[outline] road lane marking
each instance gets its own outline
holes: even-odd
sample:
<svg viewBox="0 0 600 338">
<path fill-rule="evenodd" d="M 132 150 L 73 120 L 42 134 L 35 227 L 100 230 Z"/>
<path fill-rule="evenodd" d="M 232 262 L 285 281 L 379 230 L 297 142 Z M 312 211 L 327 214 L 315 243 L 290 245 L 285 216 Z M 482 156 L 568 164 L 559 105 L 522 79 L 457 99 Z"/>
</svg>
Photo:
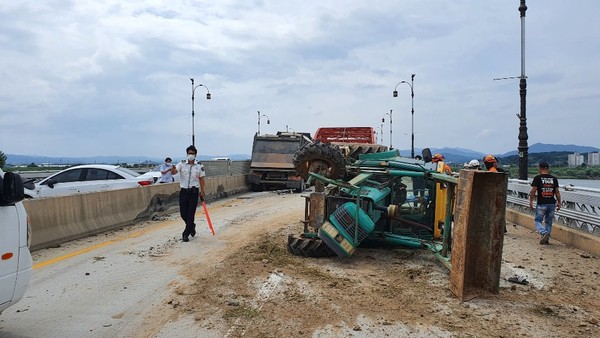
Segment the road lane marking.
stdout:
<svg viewBox="0 0 600 338">
<path fill-rule="evenodd" d="M 110 240 L 87 247 L 83 249 L 66 254 L 49 260 L 34 264 L 33 267 L 34 270 L 45 267 L 76 256 L 93 251 L 94 250 L 119 242 L 132 238 L 136 238 L 140 236 L 157 230 L 172 224 L 172 222 L 167 221 L 167 222 L 153 226 L 153 227 L 145 229 L 126 235 L 115 238 L 117 239 Z"/>
<path fill-rule="evenodd" d="M 42 268 L 88 252 L 128 239 L 135 238 L 145 234 L 162 228 L 175 222 L 179 222 L 181 220 L 177 219 L 177 221 L 173 220 L 167 221 L 161 225 L 157 225 L 151 228 L 145 229 L 111 240 L 93 245 L 89 247 L 73 252 L 42 262 L 34 264 L 33 267 L 34 270 Z M 223 203 L 216 205 L 212 205 L 214 210 L 222 209 L 224 207 Z M 197 210 L 195 215 L 197 217 L 201 215 L 204 216 L 204 212 Z"/>
</svg>

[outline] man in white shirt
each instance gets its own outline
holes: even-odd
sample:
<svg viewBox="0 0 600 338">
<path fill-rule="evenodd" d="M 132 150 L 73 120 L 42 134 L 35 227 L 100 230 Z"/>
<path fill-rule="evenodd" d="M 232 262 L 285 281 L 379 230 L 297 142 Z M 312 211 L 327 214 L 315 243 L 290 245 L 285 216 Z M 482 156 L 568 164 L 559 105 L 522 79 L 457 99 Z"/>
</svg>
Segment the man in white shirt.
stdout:
<svg viewBox="0 0 600 338">
<path fill-rule="evenodd" d="M 160 166 L 159 171 L 160 169 L 161 176 L 159 180 L 159 183 L 170 183 L 174 181 L 171 171 L 172 165 L 172 159 L 169 157 L 167 157 L 164 164 Z"/>
<path fill-rule="evenodd" d="M 202 164 L 194 162 L 197 153 L 197 149 L 192 145 L 186 149 L 187 155 L 187 161 L 179 163 L 170 169 L 173 175 L 180 173 L 180 185 L 181 189 L 179 195 L 180 214 L 185 223 L 185 228 L 182 234 L 182 238 L 183 242 L 188 242 L 190 234 L 193 238 L 196 233 L 194 219 L 199 198 L 203 198 L 205 194 L 205 172 Z"/>
</svg>

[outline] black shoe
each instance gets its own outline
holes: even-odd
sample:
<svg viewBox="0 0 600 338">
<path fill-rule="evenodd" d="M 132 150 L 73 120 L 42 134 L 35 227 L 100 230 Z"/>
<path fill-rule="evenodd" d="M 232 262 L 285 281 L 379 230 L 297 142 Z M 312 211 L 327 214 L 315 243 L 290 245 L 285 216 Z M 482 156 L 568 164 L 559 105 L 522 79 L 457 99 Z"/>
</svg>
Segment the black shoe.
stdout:
<svg viewBox="0 0 600 338">
<path fill-rule="evenodd" d="M 193 227 L 191 231 L 190 234 L 193 238 L 196 234 L 196 229 L 195 231 L 196 225 L 194 222 Z"/>
<path fill-rule="evenodd" d="M 189 237 L 186 236 L 182 238 L 182 241 L 185 242 L 189 242 Z"/>
<path fill-rule="evenodd" d="M 549 244 L 550 233 L 548 232 L 541 236 L 543 237 L 541 238 L 539 243 L 542 245 Z"/>
</svg>

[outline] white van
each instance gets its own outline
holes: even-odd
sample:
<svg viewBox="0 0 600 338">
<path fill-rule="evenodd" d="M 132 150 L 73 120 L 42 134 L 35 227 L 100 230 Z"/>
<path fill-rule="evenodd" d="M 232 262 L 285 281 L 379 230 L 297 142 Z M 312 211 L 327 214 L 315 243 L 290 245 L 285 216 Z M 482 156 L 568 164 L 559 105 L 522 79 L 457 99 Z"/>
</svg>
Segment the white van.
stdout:
<svg viewBox="0 0 600 338">
<path fill-rule="evenodd" d="M 16 303 L 22 298 L 29 283 L 32 273 L 32 258 L 29 249 L 31 241 L 31 229 L 29 220 L 22 202 L 24 195 L 24 190 L 21 178 L 18 174 L 10 173 L 4 173 L 0 168 L 0 313 L 7 308 Z"/>
</svg>

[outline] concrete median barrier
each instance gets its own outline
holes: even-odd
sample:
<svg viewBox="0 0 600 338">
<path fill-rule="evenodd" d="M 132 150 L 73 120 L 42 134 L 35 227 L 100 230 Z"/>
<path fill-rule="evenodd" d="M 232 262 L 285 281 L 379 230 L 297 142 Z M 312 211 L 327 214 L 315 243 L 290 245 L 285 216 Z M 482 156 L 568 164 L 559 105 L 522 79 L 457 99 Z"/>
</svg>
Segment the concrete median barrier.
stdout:
<svg viewBox="0 0 600 338">
<path fill-rule="evenodd" d="M 93 193 L 79 194 L 68 196 L 27 200 L 24 204 L 32 223 L 32 251 L 49 247 L 80 238 L 129 225 L 152 218 L 153 215 L 171 212 L 178 209 L 178 201 L 179 183 L 170 183 L 168 184 L 157 184 L 150 186 Z M 206 197 L 208 201 L 225 197 L 248 190 L 245 175 L 212 177 L 206 179 Z"/>
</svg>

